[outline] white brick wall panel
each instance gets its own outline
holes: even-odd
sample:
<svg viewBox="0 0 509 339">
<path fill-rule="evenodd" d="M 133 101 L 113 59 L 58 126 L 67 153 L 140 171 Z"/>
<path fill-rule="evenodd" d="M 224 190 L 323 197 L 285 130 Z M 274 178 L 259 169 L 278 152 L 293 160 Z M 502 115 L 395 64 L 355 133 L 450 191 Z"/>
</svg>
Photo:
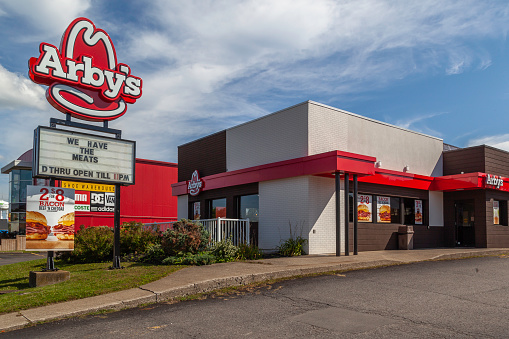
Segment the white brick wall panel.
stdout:
<svg viewBox="0 0 509 339">
<path fill-rule="evenodd" d="M 308 207 L 310 222 L 313 226 L 309 234 L 309 254 L 316 254 L 335 253 L 336 249 L 336 210 L 335 179 L 319 177 L 309 177 L 309 198 L 310 203 Z M 340 196 L 341 206 L 341 212 L 343 211 L 344 201 L 344 182 L 342 181 Z M 341 234 L 344 234 L 344 218 L 341 218 Z M 343 235 L 341 249 L 344 251 Z"/>
<path fill-rule="evenodd" d="M 309 181 L 308 177 L 303 176 L 271 181 L 259 182 L 259 247 L 264 250 L 275 250 L 280 245 L 281 241 L 289 238 L 290 234 L 290 223 L 292 226 L 292 231 L 294 235 L 300 235 L 306 238 L 310 231 L 311 227 L 309 223 L 308 209 L 309 203 L 309 196 L 308 192 Z"/>
<path fill-rule="evenodd" d="M 236 170 L 259 165 L 306 156 L 308 151 L 307 102 L 299 105 L 271 114 L 227 130 L 226 135 L 227 165 L 228 171 Z"/>
<path fill-rule="evenodd" d="M 339 150 L 376 157 L 382 164 L 381 168 L 398 171 L 402 171 L 407 164 L 410 168 L 410 173 L 432 176 L 442 176 L 442 159 L 443 143 L 441 139 L 429 136 L 377 121 L 351 113 L 316 103 L 310 102 L 309 107 L 309 155 L 335 150 Z"/>
<path fill-rule="evenodd" d="M 315 254 L 335 253 L 336 244 L 335 221 L 335 183 L 334 179 L 309 176 L 305 176 L 264 182 L 259 183 L 259 205 L 260 211 L 259 234 L 259 248 L 266 250 L 275 250 L 279 244 L 290 236 L 290 223 L 293 235 L 299 235 L 308 240 L 306 247 L 306 253 Z M 340 194 L 342 210 L 344 205 L 343 196 L 343 181 Z M 344 232 L 344 219 L 341 219 L 342 235 Z M 344 252 L 344 244 L 341 248 Z"/>
</svg>

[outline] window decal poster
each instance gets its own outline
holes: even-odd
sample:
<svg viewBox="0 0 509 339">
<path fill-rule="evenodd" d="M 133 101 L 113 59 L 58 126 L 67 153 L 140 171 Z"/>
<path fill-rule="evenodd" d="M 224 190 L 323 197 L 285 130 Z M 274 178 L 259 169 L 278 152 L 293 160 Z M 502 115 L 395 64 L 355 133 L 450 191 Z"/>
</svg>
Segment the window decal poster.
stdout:
<svg viewBox="0 0 509 339">
<path fill-rule="evenodd" d="M 422 200 L 415 200 L 415 224 L 418 225 L 422 225 L 423 223 L 422 204 Z"/>
<path fill-rule="evenodd" d="M 369 195 L 358 195 L 357 211 L 358 217 L 358 221 L 365 222 L 372 222 L 372 197 Z"/>
<path fill-rule="evenodd" d="M 390 223 L 391 221 L 390 197 L 377 196 L 377 222 L 382 223 Z"/>
<path fill-rule="evenodd" d="M 493 209 L 494 223 L 495 225 L 499 225 L 500 223 L 500 214 L 499 201 L 494 201 L 493 204 Z"/>
<path fill-rule="evenodd" d="M 74 189 L 44 186 L 27 186 L 26 238 L 26 249 L 38 251 L 68 251 L 74 249 L 74 214 L 75 202 L 74 197 L 75 193 Z"/>
<path fill-rule="evenodd" d="M 201 206 L 200 202 L 196 202 L 194 203 L 193 204 L 193 214 L 194 220 L 199 220 L 201 216 L 200 211 Z"/>
</svg>

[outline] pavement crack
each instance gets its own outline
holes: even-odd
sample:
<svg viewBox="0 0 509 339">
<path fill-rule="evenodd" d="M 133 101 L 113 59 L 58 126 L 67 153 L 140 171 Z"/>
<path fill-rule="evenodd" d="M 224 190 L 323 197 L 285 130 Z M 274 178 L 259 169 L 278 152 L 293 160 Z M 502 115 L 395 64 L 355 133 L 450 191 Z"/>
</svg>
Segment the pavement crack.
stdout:
<svg viewBox="0 0 509 339">
<path fill-rule="evenodd" d="M 28 318 L 23 314 L 21 312 L 17 313 L 20 315 L 18 316 L 21 316 L 25 319 L 30 323 L 33 323 L 33 321 Z"/>
<path fill-rule="evenodd" d="M 142 287 L 137 287 L 140 289 L 144 291 L 146 291 L 154 294 L 156 298 L 156 303 L 159 303 L 160 302 L 158 293 L 157 293 L 153 291 Z"/>
</svg>

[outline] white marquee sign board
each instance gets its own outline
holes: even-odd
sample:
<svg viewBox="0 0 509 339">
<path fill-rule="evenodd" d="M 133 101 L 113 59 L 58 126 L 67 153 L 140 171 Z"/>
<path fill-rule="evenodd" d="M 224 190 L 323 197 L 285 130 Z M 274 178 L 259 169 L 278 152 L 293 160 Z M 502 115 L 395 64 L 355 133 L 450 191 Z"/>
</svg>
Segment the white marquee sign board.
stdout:
<svg viewBox="0 0 509 339">
<path fill-rule="evenodd" d="M 135 170 L 135 141 L 111 138 L 39 126 L 35 131 L 34 157 L 33 176 L 45 178 L 68 179 L 127 185 L 134 184 Z"/>
</svg>

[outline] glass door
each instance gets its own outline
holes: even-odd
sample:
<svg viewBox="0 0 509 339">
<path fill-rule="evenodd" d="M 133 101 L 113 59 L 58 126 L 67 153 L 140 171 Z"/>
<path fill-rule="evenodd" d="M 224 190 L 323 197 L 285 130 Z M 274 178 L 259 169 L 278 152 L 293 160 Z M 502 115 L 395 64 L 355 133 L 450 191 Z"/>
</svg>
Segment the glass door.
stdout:
<svg viewBox="0 0 509 339">
<path fill-rule="evenodd" d="M 455 220 L 456 246 L 461 247 L 475 247 L 475 229 L 474 200 L 467 200 L 463 201 L 455 201 Z"/>
</svg>

